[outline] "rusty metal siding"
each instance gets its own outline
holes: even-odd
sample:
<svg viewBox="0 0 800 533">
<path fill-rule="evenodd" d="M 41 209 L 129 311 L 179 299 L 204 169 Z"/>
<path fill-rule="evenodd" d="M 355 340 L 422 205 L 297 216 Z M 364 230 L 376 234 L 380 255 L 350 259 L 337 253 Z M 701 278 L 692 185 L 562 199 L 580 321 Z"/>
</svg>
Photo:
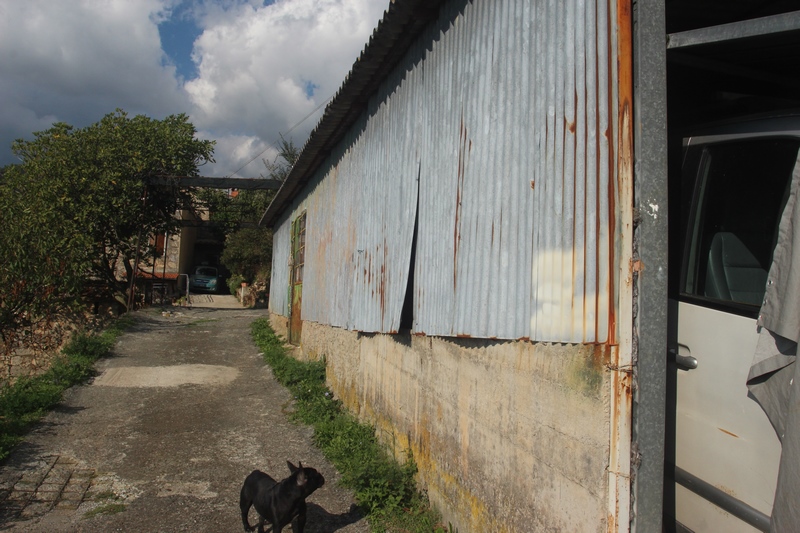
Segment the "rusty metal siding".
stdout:
<svg viewBox="0 0 800 533">
<path fill-rule="evenodd" d="M 416 93 L 410 89 L 414 84 L 398 78 L 389 78 L 370 101 L 366 114 L 348 133 L 309 187 L 310 195 L 295 209 L 308 211 L 306 277 L 304 287 L 303 317 L 307 320 L 368 332 L 395 332 L 399 330 L 401 313 L 410 266 L 410 257 L 417 198 L 417 181 L 419 170 L 413 133 L 416 129 L 416 116 L 406 110 L 415 105 Z"/>
<path fill-rule="evenodd" d="M 413 286 L 414 332 L 434 335 L 567 342 L 614 342 L 617 299 L 614 283 L 620 264 L 617 188 L 618 100 L 616 3 L 579 0 L 477 0 L 473 2 L 445 2 L 438 21 L 428 27 L 370 99 L 366 110 L 311 180 L 294 212 L 308 209 L 306 278 L 304 288 L 303 317 L 317 322 L 364 331 L 394 332 L 398 329 L 408 276 L 414 221 L 418 215 L 418 233 Z"/>
<path fill-rule="evenodd" d="M 273 253 L 268 308 L 274 313 L 287 317 L 289 313 L 288 302 L 289 278 L 289 268 L 291 221 L 287 219 L 284 223 L 275 226 L 273 234 Z"/>
<path fill-rule="evenodd" d="M 425 109 L 434 132 L 423 156 L 420 189 L 419 251 L 415 268 L 415 331 L 436 335 L 533 339 L 564 342 L 606 342 L 616 313 L 612 277 L 617 264 L 615 200 L 616 87 L 613 1 L 608 5 L 579 1 L 518 2 L 510 0 L 468 3 L 462 11 L 447 14 L 453 25 L 436 39 L 425 62 L 427 94 Z"/>
</svg>

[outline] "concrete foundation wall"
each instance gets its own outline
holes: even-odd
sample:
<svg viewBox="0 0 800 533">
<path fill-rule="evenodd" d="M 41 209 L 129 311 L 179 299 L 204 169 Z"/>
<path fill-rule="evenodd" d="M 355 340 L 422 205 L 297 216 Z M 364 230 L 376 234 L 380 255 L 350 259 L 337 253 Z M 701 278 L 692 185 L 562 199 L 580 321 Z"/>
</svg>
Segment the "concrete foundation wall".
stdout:
<svg viewBox="0 0 800 533">
<path fill-rule="evenodd" d="M 608 348 L 588 345 L 553 345 L 514 341 L 494 341 L 403 335 L 363 334 L 304 321 L 302 335 L 302 350 L 308 359 L 327 358 L 329 387 L 361 419 L 375 424 L 380 437 L 401 458 L 409 448 L 420 469 L 419 480 L 435 506 L 462 533 L 482 531 L 605 531 L 606 521 L 609 444 L 609 376 L 606 367 Z M 278 333 L 286 335 L 286 318 L 272 314 L 272 324 Z"/>
</svg>

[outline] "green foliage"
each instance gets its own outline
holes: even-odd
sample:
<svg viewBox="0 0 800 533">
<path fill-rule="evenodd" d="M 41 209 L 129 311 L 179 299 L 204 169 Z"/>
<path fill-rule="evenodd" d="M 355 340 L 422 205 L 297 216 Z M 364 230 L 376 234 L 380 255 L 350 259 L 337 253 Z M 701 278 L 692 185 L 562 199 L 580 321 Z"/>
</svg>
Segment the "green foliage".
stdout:
<svg viewBox="0 0 800 533">
<path fill-rule="evenodd" d="M 0 277 L 0 333 L 8 345 L 10 332 L 56 309 L 74 304 L 88 278 L 111 294 L 124 290 L 127 284 L 117 274 L 120 265 L 130 278 L 139 243 L 145 262 L 155 251 L 147 246 L 149 236 L 176 230 L 178 222 L 174 215 L 177 209 L 189 206 L 192 201 L 190 192 L 179 189 L 177 180 L 155 177 L 197 175 L 197 166 L 212 160 L 213 142 L 195 139 L 196 130 L 185 115 L 171 115 L 160 121 L 140 115 L 130 118 L 121 109 L 80 130 L 58 122 L 48 130 L 35 133 L 33 140 L 16 140 L 11 147 L 22 163 L 4 169 L 0 183 L 0 257 L 4 257 Z"/>
<path fill-rule="evenodd" d="M 237 290 L 241 287 L 241 284 L 245 282 L 245 278 L 240 274 L 233 274 L 228 278 L 227 283 L 230 293 L 235 296 L 237 294 Z"/>
<path fill-rule="evenodd" d="M 126 505 L 119 503 L 108 503 L 99 506 L 85 513 L 83 519 L 90 519 L 100 515 L 112 515 L 126 510 Z"/>
<path fill-rule="evenodd" d="M 306 363 L 287 356 L 282 340 L 274 333 L 266 319 L 259 319 L 252 324 L 252 335 L 266 362 L 270 365 L 277 380 L 291 391 L 295 398 L 295 410 L 293 416 L 296 420 L 314 426 L 314 441 L 342 475 L 341 483 L 354 491 L 359 505 L 368 516 L 374 530 L 431 531 L 444 531 L 437 520 L 437 515 L 430 507 L 426 499 L 417 492 L 414 478 L 417 468 L 410 453 L 403 464 L 399 464 L 378 441 L 373 427 L 360 423 L 335 400 L 325 384 L 325 362 L 321 361 Z"/>
<path fill-rule="evenodd" d="M 117 336 L 130 324 L 130 320 L 119 320 L 100 335 L 76 334 L 64 348 L 46 373 L 38 376 L 21 378 L 11 385 L 5 385 L 0 391 L 0 461 L 4 460 L 33 423 L 37 421 L 61 401 L 63 392 L 70 387 L 83 382 L 94 375 L 94 364 L 96 360 L 107 355 L 111 350 Z"/>
<path fill-rule="evenodd" d="M 243 228 L 231 234 L 226 238 L 225 245 L 221 258 L 222 263 L 232 272 L 239 274 L 247 283 L 268 279 L 271 264 L 272 252 L 272 230 L 267 228 Z"/>
<path fill-rule="evenodd" d="M 300 151 L 293 143 L 291 139 L 287 140 L 282 136 L 278 144 L 278 153 L 276 157 L 273 161 L 262 160 L 267 170 L 267 177 L 271 179 L 276 179 L 284 182 L 286 178 L 300 155 Z"/>
<path fill-rule="evenodd" d="M 276 191 L 254 190 L 243 190 L 224 207 L 219 201 L 215 204 L 218 214 L 211 218 L 216 221 L 220 221 L 228 230 L 221 261 L 230 272 L 241 275 L 246 282 L 268 281 L 270 276 L 272 253 L 272 230 L 256 226 L 274 197 Z M 288 175 L 299 154 L 299 149 L 295 147 L 291 140 L 281 139 L 278 148 L 278 154 L 273 161 L 263 161 L 267 171 L 265 178 L 284 181 Z"/>
</svg>

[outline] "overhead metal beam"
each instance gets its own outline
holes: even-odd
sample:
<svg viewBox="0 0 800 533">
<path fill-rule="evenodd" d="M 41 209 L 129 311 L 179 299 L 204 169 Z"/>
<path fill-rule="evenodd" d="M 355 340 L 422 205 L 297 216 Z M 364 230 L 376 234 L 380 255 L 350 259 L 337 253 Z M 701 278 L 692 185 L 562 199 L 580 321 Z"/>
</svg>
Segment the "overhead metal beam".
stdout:
<svg viewBox="0 0 800 533">
<path fill-rule="evenodd" d="M 718 43 L 795 31 L 800 31 L 800 10 L 787 13 L 697 29 L 668 34 L 667 49 L 673 49 Z"/>
<path fill-rule="evenodd" d="M 241 178 L 219 177 L 195 176 L 153 176 L 150 181 L 155 184 L 162 182 L 168 182 L 172 180 L 178 180 L 180 187 L 197 187 L 223 189 L 256 190 L 276 190 L 280 188 L 283 183 L 282 181 L 268 178 Z"/>
</svg>

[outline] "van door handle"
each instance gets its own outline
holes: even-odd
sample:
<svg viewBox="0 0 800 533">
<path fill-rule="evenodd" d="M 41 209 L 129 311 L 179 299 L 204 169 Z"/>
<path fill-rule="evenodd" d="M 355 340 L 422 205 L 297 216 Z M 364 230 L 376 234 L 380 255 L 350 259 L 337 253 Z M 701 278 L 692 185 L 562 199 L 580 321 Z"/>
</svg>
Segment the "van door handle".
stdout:
<svg viewBox="0 0 800 533">
<path fill-rule="evenodd" d="M 683 355 L 679 354 L 675 348 L 670 348 L 669 353 L 673 358 L 677 366 L 684 370 L 689 370 L 696 369 L 698 365 L 696 358 L 690 355 Z"/>
</svg>

